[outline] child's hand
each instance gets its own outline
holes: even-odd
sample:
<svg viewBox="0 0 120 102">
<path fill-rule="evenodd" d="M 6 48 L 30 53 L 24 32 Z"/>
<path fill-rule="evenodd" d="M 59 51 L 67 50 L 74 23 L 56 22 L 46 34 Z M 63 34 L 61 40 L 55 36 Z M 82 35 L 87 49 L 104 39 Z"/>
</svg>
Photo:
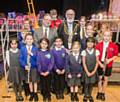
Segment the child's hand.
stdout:
<svg viewBox="0 0 120 102">
<path fill-rule="evenodd" d="M 64 68 L 61 72 L 61 74 L 64 74 L 65 73 L 65 69 Z"/>
<path fill-rule="evenodd" d="M 100 64 L 100 67 L 104 69 L 105 67 L 105 65 L 104 64 Z"/>
<path fill-rule="evenodd" d="M 48 70 L 47 73 L 46 71 L 44 75 L 45 77 L 49 75 L 49 74 Z"/>
<path fill-rule="evenodd" d="M 29 66 L 26 65 L 25 68 L 25 70 L 29 71 L 30 70 Z"/>
<path fill-rule="evenodd" d="M 41 72 L 43 73 L 39 73 L 43 76 L 45 76 L 45 73 Z"/>
<path fill-rule="evenodd" d="M 28 55 L 32 55 L 32 54 L 31 50 L 29 50 L 27 51 Z"/>
<path fill-rule="evenodd" d="M 61 74 L 61 72 L 58 68 L 56 71 L 57 74 Z"/>
<path fill-rule="evenodd" d="M 112 61 L 110 59 L 106 59 L 106 64 L 108 64 Z"/>
<path fill-rule="evenodd" d="M 91 75 L 91 73 L 89 72 L 87 72 L 87 76 L 90 77 Z"/>
<path fill-rule="evenodd" d="M 77 73 L 77 77 L 80 78 L 81 76 L 80 72 L 78 75 Z"/>
<path fill-rule="evenodd" d="M 70 74 L 68 74 L 68 78 L 71 79 L 72 77 L 72 75 Z"/>
</svg>

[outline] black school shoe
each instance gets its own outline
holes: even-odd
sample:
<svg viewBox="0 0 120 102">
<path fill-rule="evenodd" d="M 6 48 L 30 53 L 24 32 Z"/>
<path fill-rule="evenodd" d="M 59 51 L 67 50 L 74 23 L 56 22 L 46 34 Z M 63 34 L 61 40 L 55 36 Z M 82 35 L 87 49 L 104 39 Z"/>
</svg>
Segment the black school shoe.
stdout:
<svg viewBox="0 0 120 102">
<path fill-rule="evenodd" d="M 60 99 L 64 99 L 64 97 L 63 93 L 60 93 Z"/>
<path fill-rule="evenodd" d="M 19 101 L 24 101 L 24 99 L 22 95 L 19 96 Z"/>
<path fill-rule="evenodd" d="M 101 100 L 104 101 L 105 101 L 105 93 L 101 93 Z"/>
<path fill-rule="evenodd" d="M 43 102 L 46 102 L 47 101 L 47 97 L 43 97 Z"/>
<path fill-rule="evenodd" d="M 88 100 L 87 96 L 84 96 L 83 98 L 83 102 L 87 102 L 87 98 Z"/>
<path fill-rule="evenodd" d="M 34 100 L 35 102 L 38 101 L 38 97 L 37 93 L 34 93 Z"/>
<path fill-rule="evenodd" d="M 48 102 L 51 102 L 51 97 L 52 96 L 48 97 Z"/>
<path fill-rule="evenodd" d="M 79 100 L 78 95 L 77 97 L 77 93 L 75 93 L 74 100 L 78 102 Z"/>
<path fill-rule="evenodd" d="M 60 99 L 60 94 L 56 94 L 56 99 L 60 100 L 58 99 Z"/>
<path fill-rule="evenodd" d="M 94 102 L 93 97 L 91 95 L 89 98 L 89 102 Z"/>
<path fill-rule="evenodd" d="M 19 96 L 16 96 L 16 101 L 20 101 L 19 98 Z"/>
<path fill-rule="evenodd" d="M 34 92 L 31 92 L 30 95 L 29 101 L 33 101 L 34 96 Z"/>
<path fill-rule="evenodd" d="M 98 91 L 96 98 L 97 100 L 101 100 L 102 98 L 102 93 L 99 93 Z"/>
<path fill-rule="evenodd" d="M 76 100 L 73 98 L 75 97 L 74 93 L 71 93 L 71 101 L 72 101 Z"/>
</svg>

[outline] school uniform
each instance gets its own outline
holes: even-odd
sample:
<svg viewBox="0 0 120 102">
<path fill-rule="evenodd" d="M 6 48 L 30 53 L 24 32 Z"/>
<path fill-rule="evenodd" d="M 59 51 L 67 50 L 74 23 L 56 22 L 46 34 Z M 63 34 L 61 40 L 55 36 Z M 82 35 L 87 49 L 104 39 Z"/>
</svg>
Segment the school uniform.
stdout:
<svg viewBox="0 0 120 102">
<path fill-rule="evenodd" d="M 54 82 L 55 90 L 56 94 L 63 94 L 63 93 L 65 86 L 65 74 L 60 75 L 56 72 L 57 70 L 57 69 L 61 71 L 66 69 L 66 60 L 67 54 L 65 48 L 61 48 L 63 47 L 59 48 L 55 47 L 56 48 L 52 49 L 52 53 L 54 57 L 54 66 L 53 70 L 54 74 Z"/>
<path fill-rule="evenodd" d="M 23 32 L 19 32 L 18 31 L 17 37 L 19 44 L 18 42 L 18 47 L 19 49 L 23 46 L 25 45 L 24 38 L 23 37 Z M 34 35 L 34 31 L 32 27 L 30 30 L 31 31 L 25 31 L 24 33 L 27 33 L 25 34 L 29 33 L 33 35 Z"/>
<path fill-rule="evenodd" d="M 17 48 L 15 51 L 11 49 L 10 50 L 6 52 L 8 67 L 9 65 L 9 71 L 8 80 L 13 83 L 19 84 L 21 81 L 21 75 L 20 77 L 21 73 L 20 75 L 20 69 L 19 56 L 19 51 Z"/>
<path fill-rule="evenodd" d="M 118 55 L 118 46 L 112 42 L 106 42 L 108 43 L 102 42 L 101 42 L 96 45 L 96 49 L 99 50 L 100 54 L 99 59 L 103 64 L 106 57 L 108 59 Z M 99 76 L 103 75 L 103 72 L 105 75 L 106 76 L 110 76 L 112 72 L 112 65 L 113 61 L 112 60 L 109 64 L 108 63 L 106 67 L 105 74 L 103 71 L 101 67 L 100 69 L 100 65 L 98 69 L 98 74 Z"/>
<path fill-rule="evenodd" d="M 53 56 L 50 51 L 46 50 L 39 50 L 37 54 L 37 62 L 38 72 L 40 76 L 41 88 L 41 92 L 43 96 L 43 98 L 50 98 L 51 96 L 50 92 L 51 82 L 51 74 L 54 64 L 54 60 Z M 49 75 L 45 77 L 40 74 L 43 72 L 49 72 Z"/>
<path fill-rule="evenodd" d="M 66 74 L 67 77 L 66 80 L 69 87 L 74 86 L 80 86 L 81 84 L 81 78 L 78 78 L 77 76 L 78 74 L 82 74 L 82 68 L 81 61 L 81 57 L 80 53 L 76 54 L 72 53 L 69 55 L 68 54 L 67 61 Z M 68 76 L 68 74 L 71 74 L 72 76 L 73 77 L 69 79 Z"/>
<path fill-rule="evenodd" d="M 30 82 L 34 82 L 33 83 L 37 82 L 37 65 L 36 60 L 37 52 L 37 48 L 36 47 L 32 45 L 31 47 L 30 45 L 30 47 L 32 54 L 30 56 L 30 63 L 29 61 L 30 65 L 30 76 L 29 79 L 30 77 Z M 28 48 L 27 44 L 26 46 L 23 46 L 20 50 L 20 64 L 22 68 L 23 71 L 22 75 L 23 73 L 23 81 L 24 79 L 27 83 L 28 79 L 28 73 L 25 69 L 25 65 L 26 67 L 28 65 L 27 61 L 28 53 L 27 55 Z"/>
<path fill-rule="evenodd" d="M 90 49 L 92 50 L 85 49 L 87 50 L 83 50 L 81 54 L 81 55 L 85 57 L 86 65 L 89 72 L 92 72 L 94 69 L 97 62 L 96 61 L 96 56 L 100 55 L 99 54 L 99 51 L 98 50 Z M 89 78 L 84 70 L 83 76 L 84 84 L 84 90 L 85 96 L 91 96 L 92 91 L 93 87 L 93 83 L 94 85 L 97 80 L 97 72 L 92 76 L 90 77 Z"/>
<path fill-rule="evenodd" d="M 23 99 L 23 97 L 21 95 L 22 88 L 21 81 L 21 72 L 19 60 L 19 54 L 20 54 L 18 49 L 15 50 L 11 49 L 10 50 L 6 52 L 7 63 L 9 67 L 8 81 L 12 83 L 13 83 L 14 87 L 14 91 L 17 98 L 18 100 L 18 97 L 22 97 L 22 101 Z"/>
</svg>

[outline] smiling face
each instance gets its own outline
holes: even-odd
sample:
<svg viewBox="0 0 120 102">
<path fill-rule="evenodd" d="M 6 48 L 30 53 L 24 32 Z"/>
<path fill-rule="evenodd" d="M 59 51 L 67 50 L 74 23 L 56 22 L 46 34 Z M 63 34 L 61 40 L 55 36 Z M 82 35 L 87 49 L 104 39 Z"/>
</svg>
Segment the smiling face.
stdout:
<svg viewBox="0 0 120 102">
<path fill-rule="evenodd" d="M 26 34 L 25 41 L 28 46 L 31 46 L 33 43 L 33 36 L 29 34 L 27 36 Z"/>
<path fill-rule="evenodd" d="M 12 40 L 10 44 L 11 48 L 15 50 L 16 49 L 18 45 L 16 40 Z"/>
<path fill-rule="evenodd" d="M 61 47 L 63 43 L 61 39 L 59 38 L 57 38 L 54 43 L 56 47 L 61 48 Z"/>
<path fill-rule="evenodd" d="M 86 34 L 88 37 L 92 37 L 94 32 L 93 27 L 92 25 L 88 25 L 86 29 Z"/>
<path fill-rule="evenodd" d="M 92 49 L 94 47 L 94 43 L 92 42 L 87 42 L 87 47 L 88 49 Z"/>
<path fill-rule="evenodd" d="M 109 42 L 111 39 L 112 35 L 110 31 L 105 31 L 103 35 L 103 38 L 105 42 Z"/>
<path fill-rule="evenodd" d="M 52 20 L 50 15 L 48 14 L 46 14 L 43 19 L 43 26 L 48 27 L 49 27 L 51 23 L 51 19 Z"/>
<path fill-rule="evenodd" d="M 80 43 L 76 41 L 75 41 L 72 46 L 72 52 L 75 53 L 79 53 L 80 51 Z"/>
<path fill-rule="evenodd" d="M 48 46 L 48 43 L 44 40 L 42 40 L 40 44 L 40 48 L 44 50 L 46 50 Z"/>
<path fill-rule="evenodd" d="M 75 14 L 74 10 L 70 9 L 66 11 L 66 16 L 67 22 L 71 22 L 70 23 L 74 21 L 75 15 Z"/>
<path fill-rule="evenodd" d="M 23 24 L 24 28 L 25 29 L 30 30 L 30 27 L 29 20 L 25 20 Z"/>
</svg>

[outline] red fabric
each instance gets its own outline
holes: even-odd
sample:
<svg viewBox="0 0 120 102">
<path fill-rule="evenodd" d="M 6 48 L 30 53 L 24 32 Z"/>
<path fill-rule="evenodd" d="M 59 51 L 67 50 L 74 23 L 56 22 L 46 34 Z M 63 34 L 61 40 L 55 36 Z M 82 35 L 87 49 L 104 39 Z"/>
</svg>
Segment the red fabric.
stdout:
<svg viewBox="0 0 120 102">
<path fill-rule="evenodd" d="M 118 46 L 112 42 L 109 42 L 109 44 L 107 50 L 107 54 L 106 58 L 108 59 L 114 57 L 114 56 L 118 56 Z M 101 42 L 96 45 L 96 49 L 99 50 L 100 54 L 99 59 L 101 61 L 103 50 L 103 42 Z M 112 65 L 113 61 L 111 61 L 108 65 L 107 64 L 108 68 L 112 67 Z"/>
<path fill-rule="evenodd" d="M 55 20 L 52 21 L 50 26 L 51 28 L 55 28 L 56 27 L 57 29 L 62 22 L 62 20 L 58 19 L 57 20 L 53 21 Z"/>
</svg>

